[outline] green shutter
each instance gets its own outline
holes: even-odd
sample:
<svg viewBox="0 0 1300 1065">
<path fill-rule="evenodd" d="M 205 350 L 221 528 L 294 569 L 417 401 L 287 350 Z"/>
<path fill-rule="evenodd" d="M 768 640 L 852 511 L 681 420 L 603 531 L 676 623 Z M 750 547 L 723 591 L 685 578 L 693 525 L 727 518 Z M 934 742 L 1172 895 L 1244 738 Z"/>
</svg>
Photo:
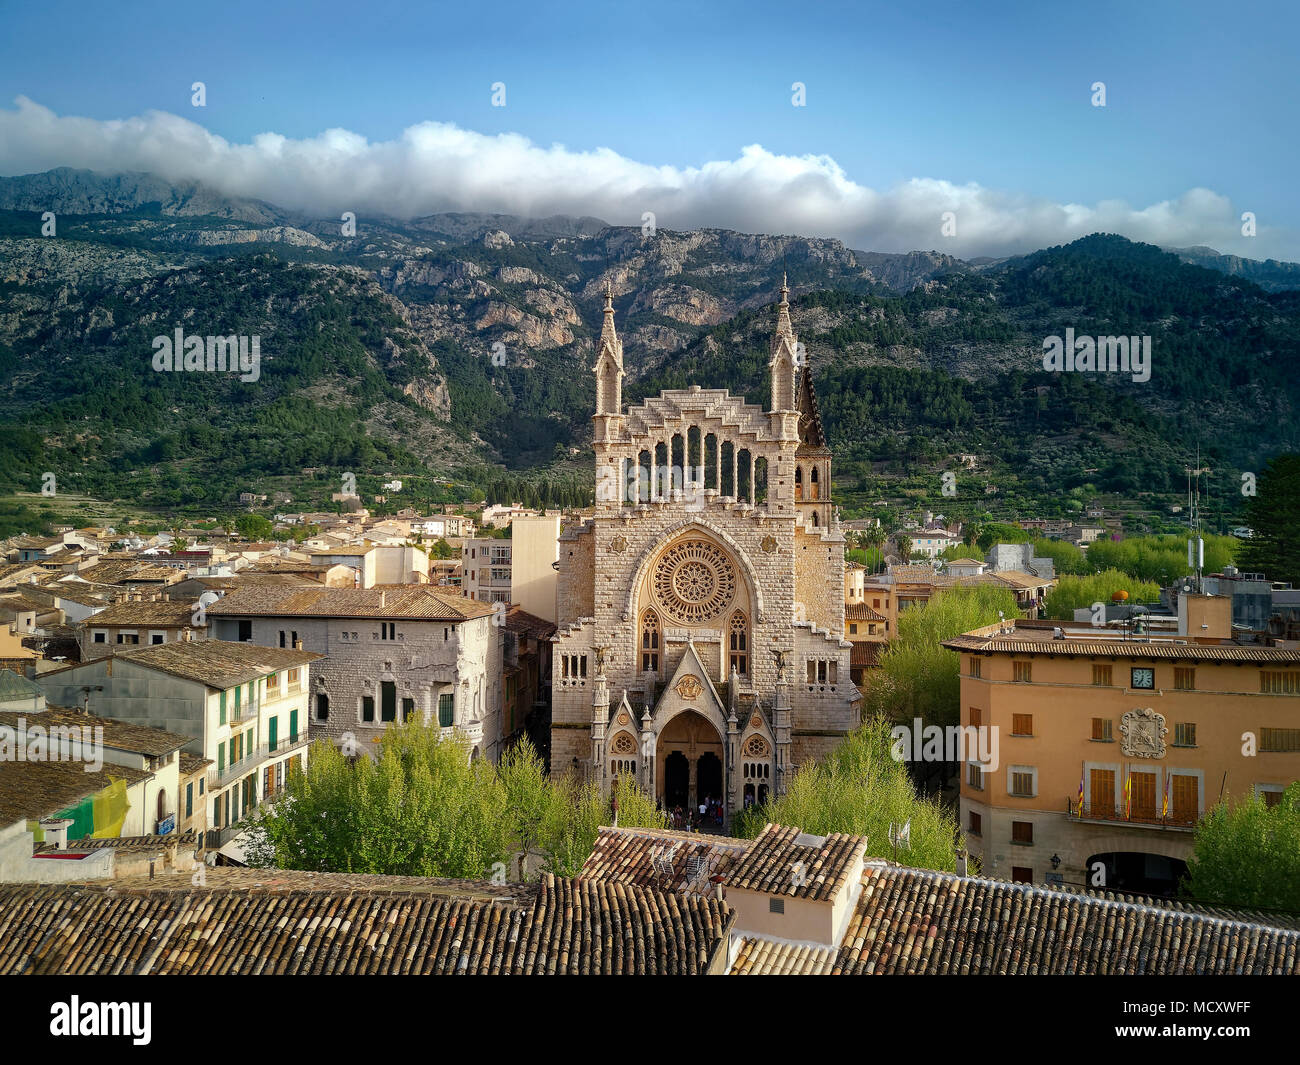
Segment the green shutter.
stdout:
<svg viewBox="0 0 1300 1065">
<path fill-rule="evenodd" d="M 223 741 L 218 747 L 218 773 L 219 775 L 224 771 L 225 765 L 226 744 Z"/>
<path fill-rule="evenodd" d="M 225 691 L 220 692 L 219 707 L 219 725 L 225 725 L 227 720 L 227 695 Z"/>
<path fill-rule="evenodd" d="M 234 689 L 235 695 L 234 705 L 237 712 L 240 709 L 241 703 L 242 686 L 238 686 Z"/>
<path fill-rule="evenodd" d="M 268 752 L 275 752 L 278 741 L 278 716 L 270 717 L 268 732 Z"/>
<path fill-rule="evenodd" d="M 291 744 L 297 743 L 298 737 L 298 710 L 295 708 L 290 711 L 289 733 Z"/>
<path fill-rule="evenodd" d="M 439 696 L 439 725 L 444 728 L 451 727 L 454 722 L 454 694 L 443 694 Z"/>
</svg>

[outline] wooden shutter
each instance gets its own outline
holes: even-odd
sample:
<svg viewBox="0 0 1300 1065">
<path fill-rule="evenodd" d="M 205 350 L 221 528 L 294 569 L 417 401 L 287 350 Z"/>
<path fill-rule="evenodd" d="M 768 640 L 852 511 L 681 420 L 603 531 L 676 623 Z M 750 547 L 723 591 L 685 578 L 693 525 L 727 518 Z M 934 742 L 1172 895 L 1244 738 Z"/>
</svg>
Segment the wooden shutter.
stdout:
<svg viewBox="0 0 1300 1065">
<path fill-rule="evenodd" d="M 1199 779 L 1195 776 L 1175 773 L 1172 777 L 1171 816 L 1178 824 L 1195 824 L 1199 815 Z"/>
<path fill-rule="evenodd" d="M 1091 769 L 1090 776 L 1091 811 L 1098 816 L 1112 816 L 1115 808 L 1115 774 L 1114 770 Z"/>
<path fill-rule="evenodd" d="M 268 752 L 275 752 L 278 744 L 278 716 L 274 716 L 269 719 L 268 732 Z"/>
<path fill-rule="evenodd" d="M 1156 773 L 1147 772 L 1132 772 L 1132 807 L 1130 817 L 1134 820 L 1154 820 L 1159 812 L 1157 805 Z"/>
</svg>

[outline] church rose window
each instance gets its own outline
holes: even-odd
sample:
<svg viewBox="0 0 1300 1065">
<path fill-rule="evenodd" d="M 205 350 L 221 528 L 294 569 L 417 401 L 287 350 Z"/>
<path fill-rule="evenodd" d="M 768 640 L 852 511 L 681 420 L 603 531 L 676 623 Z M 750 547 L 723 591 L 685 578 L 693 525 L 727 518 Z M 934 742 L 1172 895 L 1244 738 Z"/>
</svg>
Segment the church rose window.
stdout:
<svg viewBox="0 0 1300 1065">
<path fill-rule="evenodd" d="M 652 576 L 655 596 L 665 613 L 674 620 L 688 624 L 710 621 L 723 614 L 733 599 L 736 587 L 735 571 L 725 553 L 707 541 L 689 540 L 673 545 L 660 559 Z"/>
</svg>

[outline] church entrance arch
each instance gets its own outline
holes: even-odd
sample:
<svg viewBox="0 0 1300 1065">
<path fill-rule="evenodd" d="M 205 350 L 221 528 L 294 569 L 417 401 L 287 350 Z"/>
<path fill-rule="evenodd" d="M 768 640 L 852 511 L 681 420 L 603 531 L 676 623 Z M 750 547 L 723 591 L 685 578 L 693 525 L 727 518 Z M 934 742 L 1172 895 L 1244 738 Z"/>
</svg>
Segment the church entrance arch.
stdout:
<svg viewBox="0 0 1300 1065">
<path fill-rule="evenodd" d="M 677 714 L 664 726 L 657 739 L 657 767 L 656 780 L 663 783 L 657 796 L 669 810 L 678 805 L 697 807 L 702 799 L 724 797 L 725 782 L 723 778 L 723 740 L 715 727 L 698 711 L 689 709 Z"/>
<path fill-rule="evenodd" d="M 687 758 L 681 751 L 674 751 L 665 757 L 663 778 L 664 786 L 662 797 L 665 805 L 669 809 L 689 805 L 689 763 Z"/>
</svg>

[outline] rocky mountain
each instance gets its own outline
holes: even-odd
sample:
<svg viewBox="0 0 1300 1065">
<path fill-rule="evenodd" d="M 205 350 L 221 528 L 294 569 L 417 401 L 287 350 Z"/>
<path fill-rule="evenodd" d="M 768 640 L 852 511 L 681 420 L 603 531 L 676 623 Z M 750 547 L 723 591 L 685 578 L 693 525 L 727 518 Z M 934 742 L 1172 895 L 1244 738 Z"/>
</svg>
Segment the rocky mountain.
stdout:
<svg viewBox="0 0 1300 1065">
<path fill-rule="evenodd" d="M 523 219 L 505 215 L 447 214 L 407 221 L 361 217 L 349 236 L 338 223 L 151 177 L 63 170 L 0 181 L 0 476 L 29 489 L 50 469 L 79 491 L 166 506 L 217 506 L 245 491 L 300 482 L 307 468 L 403 477 L 434 495 L 448 484 L 481 484 L 507 470 L 590 479 L 591 363 L 605 284 L 612 286 L 627 363 L 629 397 L 692 383 L 722 383 L 760 401 L 766 391 L 766 345 L 782 273 L 791 279 L 794 323 L 808 349 L 848 503 L 893 492 L 915 492 L 958 452 L 984 455 L 979 493 L 996 503 L 1086 484 L 1139 493 L 1176 493 L 1183 454 L 1198 443 L 1226 467 L 1249 469 L 1280 448 L 1297 446 L 1297 383 L 1286 371 L 1300 354 L 1300 296 L 1254 285 L 1245 268 L 1208 270 L 1149 246 L 1100 235 L 1014 259 L 965 262 L 934 251 L 889 255 L 851 250 L 834 240 L 704 230 L 652 234 L 587 218 Z M 1044 372 L 1043 342 L 1070 327 L 1082 335 L 1150 335 L 1155 353 L 1151 378 Z M 184 337 L 260 337 L 261 376 L 153 370 L 153 343 L 179 329 Z M 41 211 L 57 212 L 57 237 L 41 237 Z"/>
<path fill-rule="evenodd" d="M 1193 248 L 1169 249 L 1184 262 L 1214 270 L 1251 281 L 1267 291 L 1284 291 L 1300 289 L 1300 264 L 1270 259 L 1262 261 L 1248 259 L 1233 255 L 1223 255 L 1211 248 L 1198 246 Z"/>
</svg>

